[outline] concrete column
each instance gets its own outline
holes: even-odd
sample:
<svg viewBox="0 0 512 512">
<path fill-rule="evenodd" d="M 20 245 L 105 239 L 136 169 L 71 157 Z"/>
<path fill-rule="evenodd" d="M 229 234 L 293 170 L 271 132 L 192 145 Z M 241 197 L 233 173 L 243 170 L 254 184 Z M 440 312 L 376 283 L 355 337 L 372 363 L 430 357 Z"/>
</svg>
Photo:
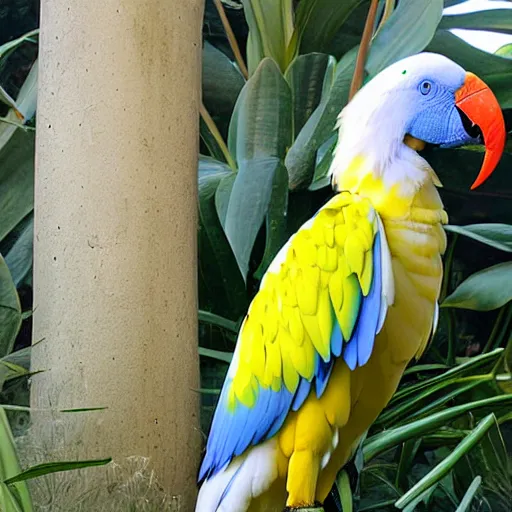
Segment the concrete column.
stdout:
<svg viewBox="0 0 512 512">
<path fill-rule="evenodd" d="M 32 406 L 65 408 L 99 406 L 109 407 L 105 412 L 79 414 L 84 428 L 79 441 L 69 440 L 71 454 L 75 455 L 78 441 L 82 444 L 81 456 L 93 457 L 112 456 L 116 461 L 132 455 L 151 457 L 159 481 L 167 491 L 184 496 L 183 510 L 192 510 L 200 445 L 198 388 L 196 250 L 196 195 L 203 0 L 101 0 L 43 0 L 41 9 L 40 74 L 37 122 L 36 180 L 35 202 L 34 341 L 45 339 L 33 349 L 33 368 L 50 370 L 32 378 Z M 44 420 L 34 414 L 35 427 Z"/>
</svg>

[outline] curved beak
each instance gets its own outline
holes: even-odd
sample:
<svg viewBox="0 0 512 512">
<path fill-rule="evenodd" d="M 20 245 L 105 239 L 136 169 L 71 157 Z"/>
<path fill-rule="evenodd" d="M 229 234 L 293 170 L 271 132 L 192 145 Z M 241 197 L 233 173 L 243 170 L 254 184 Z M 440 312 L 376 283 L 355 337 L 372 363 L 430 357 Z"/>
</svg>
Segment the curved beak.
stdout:
<svg viewBox="0 0 512 512">
<path fill-rule="evenodd" d="M 475 181 L 471 187 L 472 190 L 478 187 L 491 175 L 498 163 L 504 150 L 506 135 L 505 125 L 501 109 L 497 100 L 491 90 L 482 80 L 472 73 L 468 72 L 464 84 L 455 93 L 456 106 L 475 124 L 479 126 L 482 133 L 486 150 L 484 160 L 480 171 Z"/>
</svg>

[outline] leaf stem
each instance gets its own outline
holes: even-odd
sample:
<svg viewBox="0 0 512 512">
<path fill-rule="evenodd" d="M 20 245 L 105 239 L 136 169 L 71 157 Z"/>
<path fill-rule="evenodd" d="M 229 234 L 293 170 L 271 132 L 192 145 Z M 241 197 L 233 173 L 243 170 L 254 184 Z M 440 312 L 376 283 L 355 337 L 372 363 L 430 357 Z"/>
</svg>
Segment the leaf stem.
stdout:
<svg viewBox="0 0 512 512">
<path fill-rule="evenodd" d="M 226 161 L 230 168 L 236 171 L 236 165 L 214 121 L 207 110 L 201 101 L 200 110 L 200 114 L 207 127 L 217 143 Z"/>
<path fill-rule="evenodd" d="M 363 84 L 364 74 L 364 68 L 373 33 L 373 29 L 377 12 L 378 0 L 372 0 L 368 13 L 365 24 L 358 53 L 353 77 L 349 94 L 349 101 L 350 101 Z"/>
<path fill-rule="evenodd" d="M 248 71 L 246 65 L 244 61 L 237 41 L 228 19 L 223 6 L 221 0 L 214 0 L 215 5 L 222 23 L 231 48 L 239 68 L 243 76 L 247 79 L 248 77 Z"/>
</svg>

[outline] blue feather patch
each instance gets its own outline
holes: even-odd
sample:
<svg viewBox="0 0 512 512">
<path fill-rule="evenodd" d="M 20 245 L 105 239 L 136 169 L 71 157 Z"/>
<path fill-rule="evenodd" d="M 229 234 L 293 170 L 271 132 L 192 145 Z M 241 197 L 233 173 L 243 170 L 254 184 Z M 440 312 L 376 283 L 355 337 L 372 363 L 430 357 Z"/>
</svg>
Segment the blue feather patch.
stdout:
<svg viewBox="0 0 512 512">
<path fill-rule="evenodd" d="M 334 323 L 331 335 L 330 345 L 332 354 L 336 357 L 339 357 L 341 354 L 343 342 L 343 338 L 340 326 L 337 320 L 335 320 Z"/>
<path fill-rule="evenodd" d="M 229 378 L 225 383 L 215 412 L 204 458 L 199 473 L 199 481 L 214 475 L 233 459 L 232 458 L 241 454 L 251 445 L 255 445 L 273 436 L 283 424 L 290 409 L 294 396 L 283 386 L 278 392 L 260 387 L 255 404 L 251 409 L 242 404 L 238 403 L 234 412 L 229 411 L 227 407 L 227 393 L 232 382 Z"/>
<path fill-rule="evenodd" d="M 297 411 L 302 405 L 306 399 L 309 394 L 311 387 L 311 382 L 304 378 L 302 378 L 296 392 L 294 400 L 292 404 L 292 410 Z"/>
<path fill-rule="evenodd" d="M 355 328 L 351 338 L 346 345 L 343 352 L 343 357 L 347 365 L 352 371 L 358 366 L 362 366 L 367 363 L 371 355 L 373 348 L 379 320 L 382 294 L 382 279 L 381 246 L 380 233 L 376 232 L 372 253 L 374 264 L 372 280 L 369 293 L 366 297 L 363 297 L 361 306 Z"/>
</svg>

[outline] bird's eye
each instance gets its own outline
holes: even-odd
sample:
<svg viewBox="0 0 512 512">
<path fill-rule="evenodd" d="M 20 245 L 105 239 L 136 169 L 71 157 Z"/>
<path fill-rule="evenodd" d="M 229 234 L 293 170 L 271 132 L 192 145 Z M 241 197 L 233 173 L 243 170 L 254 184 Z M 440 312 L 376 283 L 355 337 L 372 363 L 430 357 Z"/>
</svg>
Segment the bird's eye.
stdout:
<svg viewBox="0 0 512 512">
<path fill-rule="evenodd" d="M 424 80 L 426 81 L 421 82 L 420 87 L 420 92 L 424 95 L 426 95 L 430 93 L 432 89 L 432 85 L 430 81 Z"/>
</svg>

